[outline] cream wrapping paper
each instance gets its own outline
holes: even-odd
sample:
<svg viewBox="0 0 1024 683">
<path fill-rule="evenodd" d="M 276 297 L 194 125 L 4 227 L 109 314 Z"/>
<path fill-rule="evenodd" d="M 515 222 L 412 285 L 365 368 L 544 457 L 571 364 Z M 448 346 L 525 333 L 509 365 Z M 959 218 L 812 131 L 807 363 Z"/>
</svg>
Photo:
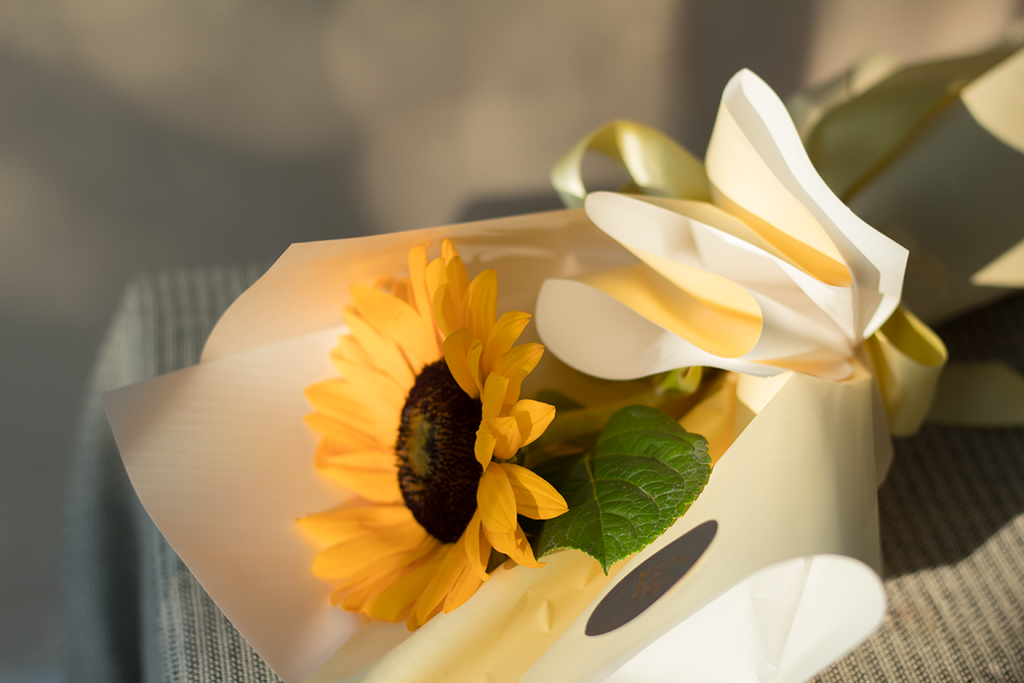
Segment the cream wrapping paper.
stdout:
<svg viewBox="0 0 1024 683">
<path fill-rule="evenodd" d="M 897 308 L 904 252 L 854 220 L 792 148 L 795 131 L 779 134 L 781 104 L 756 76 L 743 71 L 726 90 L 728 121 L 716 129 L 716 156 L 709 155 L 710 189 L 745 210 L 774 211 L 771 194 L 747 186 L 775 179 L 803 208 L 801 233 L 742 245 L 736 224 L 686 215 L 676 204 L 610 195 L 573 210 L 356 239 L 293 245 L 266 275 L 232 305 L 212 333 L 199 365 L 108 393 L 103 399 L 130 478 L 157 526 L 239 631 L 287 683 L 339 681 L 615 681 L 642 674 L 653 680 L 677 680 L 680 672 L 705 680 L 802 681 L 868 635 L 884 614 L 875 489 L 891 459 L 886 410 L 898 415 L 904 408 L 885 404 L 861 341 L 879 329 Z M 533 310 L 546 281 L 577 283 L 606 296 L 587 279 L 596 273 L 671 272 L 673 284 L 687 287 L 700 315 L 720 318 L 745 335 L 732 350 L 726 336 L 689 343 L 719 365 L 752 372 L 726 376 L 683 423 L 708 435 L 718 460 L 709 483 L 690 511 L 649 547 L 603 574 L 595 561 L 576 551 L 552 552 L 544 569 L 499 568 L 470 601 L 410 634 L 403 624 L 367 623 L 328 604 L 330 586 L 316 581 L 309 568 L 318 549 L 294 519 L 345 503 L 352 495 L 318 477 L 312 467 L 315 436 L 303 423 L 305 386 L 335 375 L 327 355 L 344 328 L 341 315 L 350 285 L 404 272 L 409 247 L 452 237 L 471 273 L 495 267 L 499 281 L 498 310 Z M 694 264 L 678 270 L 667 262 L 677 253 L 643 241 L 607 219 L 622 207 L 672 219 L 661 234 L 667 244 L 681 214 L 694 242 L 758 260 L 760 281 L 701 276 Z M 590 405 L 622 392 L 622 384 L 580 375 L 548 355 L 523 391 L 553 386 Z M 554 346 L 586 352 L 629 336 L 637 322 L 576 301 L 581 326 Z M 631 377 L 657 371 L 658 354 L 640 355 L 646 367 L 629 358 Z M 892 363 L 918 363 L 927 375 L 934 359 L 892 354 Z M 665 578 L 683 554 L 691 557 L 678 580 Z M 651 603 L 636 615 L 614 597 Z M 620 299 L 605 298 L 637 317 Z M 899 348 L 881 337 L 882 348 Z"/>
<path fill-rule="evenodd" d="M 576 210 L 359 239 L 296 245 L 226 313 L 209 340 L 206 359 L 196 366 L 105 394 L 104 402 L 131 480 L 158 527 L 238 630 L 288 683 L 306 681 L 481 681 L 549 680 L 554 674 L 568 681 L 598 680 L 703 607 L 701 619 L 745 625 L 747 636 L 718 644 L 755 666 L 784 672 L 763 680 L 799 680 L 808 666 L 822 666 L 866 635 L 881 617 L 882 590 L 877 578 L 876 457 L 887 463 L 887 439 L 880 401 L 864 371 L 840 383 L 789 373 L 762 382 L 748 377 L 735 384 L 738 404 L 731 433 L 739 433 L 692 510 L 651 547 L 605 576 L 593 560 L 573 550 L 551 554 L 545 569 L 500 569 L 464 607 L 436 618 L 411 636 L 402 624 L 368 624 L 328 604 L 329 587 L 315 579 L 309 569 L 317 548 L 293 522 L 297 517 L 341 504 L 350 494 L 318 477 L 311 466 L 315 437 L 304 424 L 304 387 L 335 372 L 326 359 L 339 333 L 344 290 L 362 273 L 401 272 L 409 246 L 452 236 L 473 272 L 489 266 L 499 270 L 499 310 L 530 306 L 544 278 L 620 265 L 629 257 Z M 654 606 L 624 626 L 597 638 L 580 634 L 597 597 L 657 549 L 709 517 L 719 521 L 719 533 L 697 565 Z M 537 387 L 557 384 L 578 397 L 613 391 L 615 385 L 575 375 L 549 358 L 535 371 Z M 862 595 L 853 613 L 805 614 L 799 597 L 820 580 L 825 593 Z M 749 596 L 749 610 L 736 622 L 737 591 Z M 793 558 L 812 558 L 802 564 L 773 567 Z M 842 636 L 825 626 L 851 624 Z M 870 603 L 878 607 L 867 620 L 861 608 Z M 704 658 L 702 666 L 714 670 L 716 660 Z"/>
<path fill-rule="evenodd" d="M 791 107 L 798 114 L 810 157 L 831 188 L 861 217 L 911 250 L 903 300 L 927 323 L 943 320 L 1004 295 L 1007 289 L 1024 287 L 1024 245 L 1021 218 L 1024 213 L 1024 195 L 1018 189 L 1024 181 L 1024 51 L 1018 44 L 1003 44 L 983 53 L 934 62 L 904 66 L 876 57 L 865 60 L 832 82 L 794 98 Z"/>
</svg>

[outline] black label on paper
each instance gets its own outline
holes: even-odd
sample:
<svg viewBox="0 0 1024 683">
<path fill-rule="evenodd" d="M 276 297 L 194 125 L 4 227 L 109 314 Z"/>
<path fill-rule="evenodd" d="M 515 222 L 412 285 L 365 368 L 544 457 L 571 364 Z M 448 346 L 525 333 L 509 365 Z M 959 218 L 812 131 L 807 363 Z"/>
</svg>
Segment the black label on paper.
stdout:
<svg viewBox="0 0 1024 683">
<path fill-rule="evenodd" d="M 684 576 L 704 553 L 717 533 L 718 523 L 713 519 L 699 525 L 657 552 L 633 570 L 612 588 L 591 614 L 585 629 L 586 636 L 602 635 L 619 628 L 638 616 L 652 605 Z"/>
</svg>

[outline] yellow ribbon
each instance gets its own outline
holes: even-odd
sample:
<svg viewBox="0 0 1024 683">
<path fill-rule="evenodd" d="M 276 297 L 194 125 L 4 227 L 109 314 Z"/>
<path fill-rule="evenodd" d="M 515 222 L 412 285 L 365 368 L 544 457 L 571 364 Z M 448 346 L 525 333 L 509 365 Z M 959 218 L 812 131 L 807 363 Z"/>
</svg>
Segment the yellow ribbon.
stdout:
<svg viewBox="0 0 1024 683">
<path fill-rule="evenodd" d="M 712 202 L 705 166 L 686 150 L 658 130 L 635 123 L 621 120 L 611 122 L 592 131 L 555 164 L 551 173 L 551 183 L 567 207 L 581 207 L 587 193 L 582 176 L 582 162 L 587 152 L 597 152 L 621 164 L 639 189 L 649 195 Z M 865 344 L 886 409 L 892 435 L 903 436 L 916 432 L 929 413 L 948 355 L 944 343 L 930 328 L 901 306 Z M 736 409 L 725 401 L 711 412 L 729 414 Z M 956 401 L 954 396 L 944 395 L 943 410 Z M 1024 380 L 1020 387 L 1024 407 Z"/>
<path fill-rule="evenodd" d="M 674 141 L 659 131 L 635 122 L 618 120 L 606 124 L 589 133 L 552 167 L 550 182 L 567 208 L 581 208 L 586 194 L 582 174 L 582 163 L 587 152 L 597 152 L 622 165 L 629 174 L 633 182 L 645 195 L 689 199 L 710 202 L 711 198 L 708 180 L 703 163 Z"/>
</svg>

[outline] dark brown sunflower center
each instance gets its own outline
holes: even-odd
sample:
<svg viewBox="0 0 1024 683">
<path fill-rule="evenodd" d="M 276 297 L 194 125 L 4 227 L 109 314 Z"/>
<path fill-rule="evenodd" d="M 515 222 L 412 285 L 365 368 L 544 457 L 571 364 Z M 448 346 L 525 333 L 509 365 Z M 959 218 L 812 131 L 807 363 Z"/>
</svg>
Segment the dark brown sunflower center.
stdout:
<svg viewBox="0 0 1024 683">
<path fill-rule="evenodd" d="M 482 470 L 474 454 L 474 445 L 481 418 L 481 402 L 468 396 L 453 378 L 443 358 L 425 367 L 418 377 L 404 404 L 396 447 L 399 471 L 398 477 L 404 500 L 416 519 L 433 536 L 443 543 L 453 543 L 461 536 L 477 507 L 476 494 Z"/>
</svg>

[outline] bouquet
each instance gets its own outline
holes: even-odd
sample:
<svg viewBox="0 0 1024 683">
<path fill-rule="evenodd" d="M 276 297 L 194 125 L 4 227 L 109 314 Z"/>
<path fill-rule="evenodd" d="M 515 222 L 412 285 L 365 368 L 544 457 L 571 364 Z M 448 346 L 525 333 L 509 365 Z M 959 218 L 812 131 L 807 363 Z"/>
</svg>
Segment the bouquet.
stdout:
<svg viewBox="0 0 1024 683">
<path fill-rule="evenodd" d="M 912 431 L 925 415 L 945 354 L 940 340 L 899 304 L 907 251 L 853 214 L 819 178 L 779 97 L 754 74 L 742 70 L 727 85 L 704 165 L 653 130 L 620 121 L 594 132 L 555 167 L 554 183 L 568 203 L 584 208 L 363 238 L 295 245 L 227 311 L 209 338 L 199 365 L 109 393 L 103 399 L 132 482 L 158 527 L 231 621 L 285 681 L 602 681 L 680 672 L 705 681 L 769 674 L 776 681 L 802 681 L 870 634 L 884 616 L 875 491 L 891 460 L 889 433 Z M 642 195 L 585 193 L 578 162 L 589 148 L 622 160 Z"/>
</svg>

